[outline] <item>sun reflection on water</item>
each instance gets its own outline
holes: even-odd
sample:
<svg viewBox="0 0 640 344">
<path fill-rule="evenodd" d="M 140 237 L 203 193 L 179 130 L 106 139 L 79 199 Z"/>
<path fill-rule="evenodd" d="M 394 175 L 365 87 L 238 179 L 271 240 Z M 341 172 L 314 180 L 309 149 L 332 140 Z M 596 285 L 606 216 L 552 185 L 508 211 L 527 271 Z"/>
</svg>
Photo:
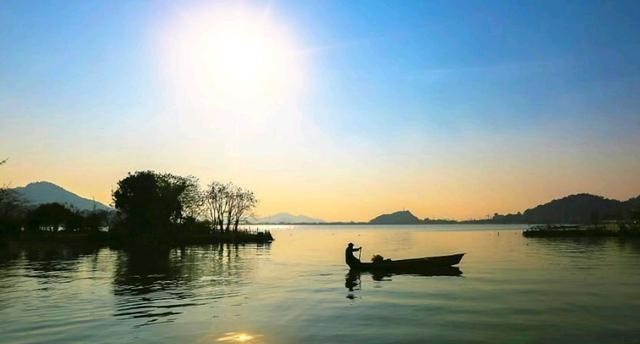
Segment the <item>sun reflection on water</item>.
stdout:
<svg viewBox="0 0 640 344">
<path fill-rule="evenodd" d="M 252 334 L 241 332 L 227 332 L 221 337 L 217 338 L 218 342 L 241 343 L 263 343 L 259 338 L 264 337 L 261 335 Z"/>
</svg>

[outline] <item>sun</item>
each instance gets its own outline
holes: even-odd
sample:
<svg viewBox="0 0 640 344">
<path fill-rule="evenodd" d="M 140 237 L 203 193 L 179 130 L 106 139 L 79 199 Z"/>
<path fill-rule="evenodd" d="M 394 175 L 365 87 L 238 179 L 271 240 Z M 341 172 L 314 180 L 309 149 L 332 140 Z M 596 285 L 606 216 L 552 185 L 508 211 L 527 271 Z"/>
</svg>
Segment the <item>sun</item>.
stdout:
<svg viewBox="0 0 640 344">
<path fill-rule="evenodd" d="M 206 8 L 196 8 L 186 11 L 169 22 L 162 34 L 161 51 L 162 68 L 176 94 L 192 103 L 212 109 L 236 112 L 261 112 L 268 111 L 281 105 L 294 98 L 301 85 L 301 68 L 299 58 L 289 31 L 269 13 L 243 6 L 229 7 L 218 6 Z"/>
</svg>

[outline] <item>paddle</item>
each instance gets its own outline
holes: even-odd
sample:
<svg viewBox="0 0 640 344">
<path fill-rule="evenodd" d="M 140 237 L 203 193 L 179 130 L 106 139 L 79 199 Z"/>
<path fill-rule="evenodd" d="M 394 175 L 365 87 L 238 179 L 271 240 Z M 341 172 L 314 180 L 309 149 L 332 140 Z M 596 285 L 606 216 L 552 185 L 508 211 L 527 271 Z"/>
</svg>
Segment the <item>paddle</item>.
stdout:
<svg viewBox="0 0 640 344">
<path fill-rule="evenodd" d="M 358 260 L 361 261 L 361 255 L 363 247 L 361 246 L 359 250 L 359 255 Z"/>
</svg>

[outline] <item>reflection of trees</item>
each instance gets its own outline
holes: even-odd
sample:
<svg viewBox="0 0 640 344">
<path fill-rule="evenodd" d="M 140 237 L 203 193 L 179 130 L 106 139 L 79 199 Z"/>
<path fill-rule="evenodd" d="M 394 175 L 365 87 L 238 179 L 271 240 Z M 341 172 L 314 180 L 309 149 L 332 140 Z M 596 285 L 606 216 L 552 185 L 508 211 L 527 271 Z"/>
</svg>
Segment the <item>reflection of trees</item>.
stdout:
<svg viewBox="0 0 640 344">
<path fill-rule="evenodd" d="M 622 251 L 627 249 L 633 251 L 640 252 L 640 239 L 638 238 L 614 238 L 616 239 L 616 243 L 619 249 Z"/>
<path fill-rule="evenodd" d="M 78 245 L 57 243 L 46 243 L 37 244 L 32 244 L 21 245 L 15 248 L 19 252 L 18 256 L 23 256 L 28 263 L 25 268 L 36 273 L 33 276 L 46 279 L 47 275 L 42 273 L 76 271 L 80 261 L 80 257 L 88 255 L 97 255 L 100 246 L 77 244 Z"/>
<path fill-rule="evenodd" d="M 131 318 L 145 318 L 149 324 L 163 318 L 169 322 L 174 315 L 180 314 L 182 308 L 204 304 L 221 297 L 234 296 L 239 294 L 239 285 L 246 282 L 246 275 L 253 270 L 253 251 L 239 249 L 237 245 L 219 244 L 218 245 L 194 246 L 160 250 L 153 248 L 142 249 L 138 248 L 119 252 L 115 260 L 114 293 L 118 297 L 116 316 Z M 256 250 L 269 250 L 268 246 L 256 246 Z"/>
<path fill-rule="evenodd" d="M 619 238 L 597 237 L 583 237 L 575 238 L 554 237 L 552 238 L 527 238 L 527 243 L 538 247 L 543 250 L 558 256 L 564 256 L 569 252 L 576 254 L 593 255 L 612 248 L 612 244 Z M 621 240 L 626 242 L 626 239 Z"/>
<path fill-rule="evenodd" d="M 100 247 L 91 245 L 52 243 L 27 243 L 25 244 L 11 244 L 0 250 L 0 279 L 4 279 L 16 267 L 24 269 L 26 277 L 34 278 L 37 283 L 45 285 L 71 281 L 75 278 L 82 262 L 87 262 L 85 255 L 93 258 L 89 263 L 96 263 L 97 258 Z"/>
<path fill-rule="evenodd" d="M 218 244 L 219 245 L 195 246 L 159 250 L 155 248 L 143 249 L 138 248 L 119 252 L 115 265 L 116 270 L 114 278 L 115 291 L 116 295 L 141 295 L 156 291 L 183 286 L 188 287 L 190 283 L 197 282 L 205 277 L 236 277 L 229 280 L 235 280 L 240 278 L 245 269 L 246 262 L 239 253 L 238 245 Z"/>
<path fill-rule="evenodd" d="M 178 272 L 176 267 L 171 265 L 169 257 L 170 253 L 170 249 L 138 249 L 118 252 L 115 264 L 114 287 L 114 292 L 116 295 L 123 294 L 139 295 L 151 292 L 158 281 L 174 281 L 178 279 Z"/>
</svg>

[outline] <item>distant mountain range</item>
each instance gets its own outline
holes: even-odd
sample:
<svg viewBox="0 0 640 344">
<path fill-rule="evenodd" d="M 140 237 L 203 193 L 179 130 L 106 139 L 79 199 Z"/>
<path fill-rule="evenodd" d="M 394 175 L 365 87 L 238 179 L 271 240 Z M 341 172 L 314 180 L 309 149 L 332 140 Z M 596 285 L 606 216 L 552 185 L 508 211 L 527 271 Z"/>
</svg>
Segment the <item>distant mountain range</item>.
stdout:
<svg viewBox="0 0 640 344">
<path fill-rule="evenodd" d="M 321 219 L 313 218 L 307 216 L 301 215 L 294 215 L 284 212 L 269 216 L 258 218 L 253 218 L 248 221 L 252 223 L 269 224 L 292 224 L 296 223 L 300 224 L 305 223 L 324 223 L 325 221 Z"/>
<path fill-rule="evenodd" d="M 53 202 L 64 204 L 80 210 L 113 210 L 113 209 L 99 202 L 82 197 L 63 188 L 55 184 L 44 181 L 30 183 L 23 187 L 19 187 L 12 189 L 15 191 L 22 196 L 22 197 L 28 204 L 37 205 L 45 203 L 55 203 Z"/>
<path fill-rule="evenodd" d="M 370 224 L 425 224 L 448 223 L 488 223 L 521 224 L 525 223 L 534 224 L 557 223 L 570 224 L 582 224 L 595 223 L 606 220 L 636 219 L 640 221 L 640 196 L 624 201 L 609 199 L 600 196 L 583 193 L 567 196 L 514 214 L 501 215 L 496 213 L 492 218 L 479 220 L 468 220 L 462 221 L 431 219 L 427 218 L 423 219 L 418 218 L 409 211 L 399 211 L 389 214 L 383 214 L 369 221 Z"/>
</svg>

